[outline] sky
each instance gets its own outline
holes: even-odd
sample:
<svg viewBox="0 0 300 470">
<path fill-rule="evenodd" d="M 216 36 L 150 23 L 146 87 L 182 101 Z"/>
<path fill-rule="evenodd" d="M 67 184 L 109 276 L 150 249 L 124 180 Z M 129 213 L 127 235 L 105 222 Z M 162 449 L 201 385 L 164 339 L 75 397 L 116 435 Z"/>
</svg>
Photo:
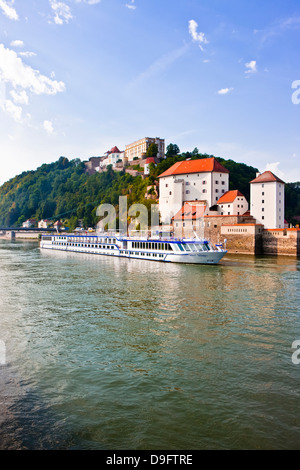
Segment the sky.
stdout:
<svg viewBox="0 0 300 470">
<path fill-rule="evenodd" d="M 177 144 L 181 152 L 192 151 L 196 146 L 200 152 L 248 164 L 263 171 L 268 169 L 287 182 L 300 181 L 300 0 L 146 0 L 0 0 L 0 184 L 21 173 L 55 161 L 61 156 L 86 160 L 93 156 L 100 156 L 116 145 L 122 151 L 127 144 L 144 137 L 165 138 L 166 147 L 169 143 Z"/>
</svg>

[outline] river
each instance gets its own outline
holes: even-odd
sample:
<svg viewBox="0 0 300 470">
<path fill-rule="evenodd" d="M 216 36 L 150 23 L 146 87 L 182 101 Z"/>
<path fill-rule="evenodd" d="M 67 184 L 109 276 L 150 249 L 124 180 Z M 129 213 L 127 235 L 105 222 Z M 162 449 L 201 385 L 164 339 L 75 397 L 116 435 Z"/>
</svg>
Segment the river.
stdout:
<svg viewBox="0 0 300 470">
<path fill-rule="evenodd" d="M 292 360 L 292 343 L 300 338 L 300 260 L 296 258 L 228 255 L 216 266 L 193 266 L 57 252 L 41 252 L 36 242 L 2 241 L 0 245 L 0 339 L 2 346 L 2 364 L 0 370 L 0 449 L 95 449 L 99 450 L 262 449 L 300 449 L 300 365 Z"/>
</svg>

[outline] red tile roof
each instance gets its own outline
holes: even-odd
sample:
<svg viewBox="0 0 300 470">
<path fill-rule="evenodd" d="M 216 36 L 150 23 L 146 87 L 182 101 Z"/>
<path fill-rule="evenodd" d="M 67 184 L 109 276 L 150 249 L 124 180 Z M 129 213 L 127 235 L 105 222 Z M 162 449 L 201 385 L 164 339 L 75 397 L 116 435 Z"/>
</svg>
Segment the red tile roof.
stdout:
<svg viewBox="0 0 300 470">
<path fill-rule="evenodd" d="M 155 160 L 155 158 L 153 157 L 148 157 L 145 162 L 147 164 L 152 163 L 156 163 Z"/>
<path fill-rule="evenodd" d="M 205 203 L 199 203 L 191 201 L 192 202 L 186 202 L 183 206 L 175 215 L 173 219 L 176 220 L 195 220 L 199 218 L 204 216 L 205 211 L 206 207 Z"/>
<path fill-rule="evenodd" d="M 236 198 L 239 197 L 244 197 L 244 196 L 240 191 L 236 190 L 230 190 L 232 191 L 228 191 L 223 195 L 221 196 L 217 203 L 217 204 L 228 203 L 233 203 Z"/>
<path fill-rule="evenodd" d="M 176 163 L 158 177 L 164 177 L 173 175 L 188 174 L 193 173 L 212 172 L 229 173 L 229 171 L 219 163 L 214 157 L 211 158 L 192 160 L 181 161 Z"/>
<path fill-rule="evenodd" d="M 270 171 L 265 171 L 265 172 L 261 174 L 251 181 L 250 183 L 260 183 L 275 182 L 279 182 L 285 184 L 284 182 Z"/>
<path fill-rule="evenodd" d="M 110 151 L 106 152 L 107 156 L 108 155 L 112 153 L 121 153 L 117 146 L 114 146 Z"/>
</svg>

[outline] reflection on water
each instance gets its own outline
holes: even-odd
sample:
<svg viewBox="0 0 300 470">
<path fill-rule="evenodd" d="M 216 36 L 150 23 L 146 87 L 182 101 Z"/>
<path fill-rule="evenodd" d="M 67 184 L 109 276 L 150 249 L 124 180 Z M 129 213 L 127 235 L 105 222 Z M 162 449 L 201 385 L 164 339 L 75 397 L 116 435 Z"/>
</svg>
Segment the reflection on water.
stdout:
<svg viewBox="0 0 300 470">
<path fill-rule="evenodd" d="M 41 252 L 35 243 L 0 242 L 1 338 L 6 344 L 8 363 L 2 368 L 0 389 L 1 413 L 0 429 L 2 448 L 159 449 L 300 448 L 299 367 L 291 363 L 291 343 L 300 337 L 299 310 L 299 260 L 291 258 L 270 258 L 232 255 L 226 256 L 218 266 L 190 266 L 58 252 Z"/>
</svg>

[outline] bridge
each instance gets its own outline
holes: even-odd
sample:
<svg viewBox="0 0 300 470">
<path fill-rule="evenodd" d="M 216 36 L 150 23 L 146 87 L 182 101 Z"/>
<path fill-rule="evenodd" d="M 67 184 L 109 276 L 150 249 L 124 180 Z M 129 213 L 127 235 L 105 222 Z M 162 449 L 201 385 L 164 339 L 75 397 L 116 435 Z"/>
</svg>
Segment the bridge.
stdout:
<svg viewBox="0 0 300 470">
<path fill-rule="evenodd" d="M 32 228 L 14 227 L 0 227 L 0 232 L 57 232 L 57 229 L 55 228 L 46 228 L 48 229 L 42 228 Z"/>
<path fill-rule="evenodd" d="M 32 228 L 14 227 L 0 227 L 0 232 L 57 232 L 57 229 L 55 228 L 46 228 L 48 229 L 42 228 Z"/>
<path fill-rule="evenodd" d="M 55 228 L 49 228 L 45 229 L 41 228 L 35 228 L 13 227 L 0 227 L 0 239 L 12 240 L 17 239 L 33 239 L 38 240 L 41 234 L 45 234 L 61 232 Z"/>
</svg>

